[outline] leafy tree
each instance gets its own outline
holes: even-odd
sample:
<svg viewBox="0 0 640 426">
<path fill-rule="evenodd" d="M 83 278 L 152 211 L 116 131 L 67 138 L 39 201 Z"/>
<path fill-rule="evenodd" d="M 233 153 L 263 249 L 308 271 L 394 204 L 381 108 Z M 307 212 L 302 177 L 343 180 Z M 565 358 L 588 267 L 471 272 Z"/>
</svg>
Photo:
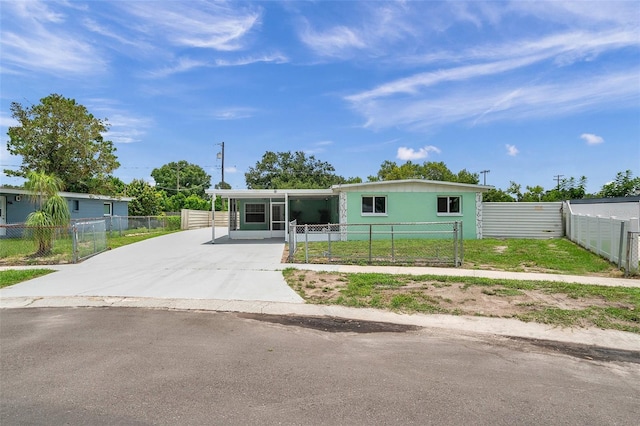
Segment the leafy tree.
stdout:
<svg viewBox="0 0 640 426">
<path fill-rule="evenodd" d="M 151 175 L 154 179 L 156 183 L 156 188 L 163 190 L 170 196 L 176 195 L 178 193 L 182 193 L 186 198 L 190 195 L 195 194 L 201 197 L 205 197 L 205 190 L 211 187 L 211 176 L 207 174 L 203 168 L 197 165 L 189 163 L 183 159 L 179 161 L 166 164 L 161 167 L 152 170 Z"/>
<path fill-rule="evenodd" d="M 587 178 L 584 176 L 577 180 L 573 177 L 561 180 L 557 188 L 546 192 L 543 198 L 543 201 L 559 201 L 584 198 L 586 194 L 586 188 Z"/>
<path fill-rule="evenodd" d="M 70 220 L 70 214 L 67 201 L 58 194 L 63 188 L 63 181 L 57 177 L 40 172 L 31 171 L 27 175 L 28 179 L 25 184 L 25 188 L 30 191 L 31 202 L 35 203 L 37 210 L 28 215 L 25 223 L 29 228 L 28 235 L 32 236 L 37 246 L 36 256 L 43 256 L 49 254 L 51 251 L 56 233 L 56 227 L 60 227 L 68 224 Z"/>
<path fill-rule="evenodd" d="M 12 116 L 19 124 L 8 129 L 7 152 L 22 157 L 22 164 L 18 170 L 4 170 L 8 176 L 19 176 L 28 178 L 28 171 L 37 171 L 49 175 L 54 175 L 61 179 L 63 186 L 69 191 L 85 193 L 91 192 L 102 193 L 106 191 L 105 185 L 111 173 L 119 167 L 113 143 L 102 136 L 108 129 L 107 121 L 96 118 L 83 106 L 70 99 L 57 94 L 53 94 L 41 99 L 40 104 L 25 108 L 20 103 L 12 102 L 11 107 Z"/>
<path fill-rule="evenodd" d="M 161 195 L 148 183 L 141 179 L 133 179 L 126 187 L 126 195 L 134 198 L 128 205 L 128 213 L 132 216 L 148 216 L 160 214 L 160 209 Z"/>
<path fill-rule="evenodd" d="M 500 189 L 495 189 L 493 188 L 486 192 L 482 194 L 482 202 L 515 202 L 514 198 L 506 192 Z"/>
<path fill-rule="evenodd" d="M 308 157 L 301 150 L 294 153 L 289 152 L 274 152 L 268 151 L 263 156 L 261 160 L 256 163 L 255 167 L 251 167 L 245 175 L 246 184 L 248 189 L 281 189 L 286 188 L 290 189 L 315 188 L 328 188 L 333 185 L 358 182 L 360 178 L 353 178 L 347 179 L 335 174 L 335 169 L 331 164 L 318 160 L 312 155 Z"/>
<path fill-rule="evenodd" d="M 637 195 L 640 195 L 640 177 L 633 178 L 632 170 L 627 170 L 624 172 L 618 172 L 614 181 L 603 185 L 599 194 L 602 197 L 625 197 Z"/>
<path fill-rule="evenodd" d="M 529 186 L 526 187 L 527 191 L 522 195 L 522 201 L 527 202 L 532 202 L 545 201 L 543 198 L 545 194 L 545 189 L 541 186 L 538 185 L 533 187 Z"/>
<path fill-rule="evenodd" d="M 510 184 L 506 191 L 508 194 L 512 194 L 516 201 L 522 201 L 521 185 L 513 181 L 510 181 Z"/>
<path fill-rule="evenodd" d="M 369 176 L 367 180 L 372 181 L 399 180 L 408 179 L 420 179 L 477 184 L 480 176 L 476 173 L 472 173 L 464 169 L 455 174 L 446 166 L 444 162 L 424 162 L 422 165 L 409 161 L 399 166 L 394 162 L 386 160 L 381 165 L 379 170 L 375 176 Z"/>
</svg>

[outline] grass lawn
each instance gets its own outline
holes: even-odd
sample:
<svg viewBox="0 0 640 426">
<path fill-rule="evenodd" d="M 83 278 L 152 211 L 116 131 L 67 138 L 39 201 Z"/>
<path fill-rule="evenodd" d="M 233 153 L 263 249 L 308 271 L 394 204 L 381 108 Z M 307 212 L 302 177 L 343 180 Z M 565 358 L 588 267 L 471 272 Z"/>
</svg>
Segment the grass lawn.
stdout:
<svg viewBox="0 0 640 426">
<path fill-rule="evenodd" d="M 51 254 L 46 256 L 34 256 L 36 249 L 33 240 L 20 238 L 1 240 L 0 249 L 0 265 L 30 265 L 63 264 L 73 262 L 72 247 L 72 239 L 66 236 L 55 240 Z M 112 249 L 144 240 L 179 231 L 171 230 L 153 230 L 150 232 L 132 229 L 128 231 L 121 236 L 115 233 L 111 235 L 107 232 L 107 248 Z"/>
<path fill-rule="evenodd" d="M 640 288 L 612 287 L 543 281 L 498 280 L 471 277 L 457 277 L 426 275 L 421 276 L 368 273 L 357 274 L 320 272 L 288 269 L 283 272 L 289 285 L 309 303 L 365 307 L 409 313 L 433 313 L 511 318 L 565 327 L 594 327 L 640 333 Z"/>
<path fill-rule="evenodd" d="M 520 272 L 535 272 L 580 275 L 623 276 L 623 272 L 617 269 L 615 265 L 595 254 L 586 250 L 564 238 L 543 240 L 523 239 L 488 239 L 464 241 L 464 262 L 462 267 L 470 269 L 500 270 Z M 396 240 L 393 245 L 399 258 L 403 256 L 408 259 L 421 257 L 428 258 L 431 254 L 452 252 L 452 242 L 441 240 Z M 347 263 L 364 264 L 368 258 L 368 241 L 348 241 L 331 244 L 332 263 Z M 329 263 L 326 241 L 309 243 L 309 259 L 311 263 Z M 372 241 L 372 252 L 377 253 L 390 253 L 390 241 Z M 295 263 L 305 263 L 305 250 L 304 243 L 299 243 L 294 259 Z M 389 264 L 424 264 L 416 262 L 400 262 L 392 263 L 388 260 L 373 263 L 382 265 Z"/>
<path fill-rule="evenodd" d="M 0 288 L 9 286 L 44 275 L 51 273 L 56 271 L 49 269 L 29 269 L 27 270 L 8 270 L 0 271 Z"/>
</svg>

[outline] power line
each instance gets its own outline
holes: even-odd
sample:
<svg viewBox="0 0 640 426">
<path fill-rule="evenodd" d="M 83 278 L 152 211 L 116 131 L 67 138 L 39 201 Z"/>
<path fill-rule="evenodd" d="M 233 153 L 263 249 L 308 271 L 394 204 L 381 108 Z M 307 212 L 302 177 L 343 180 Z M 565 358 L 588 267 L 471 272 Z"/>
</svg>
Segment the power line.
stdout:
<svg viewBox="0 0 640 426">
<path fill-rule="evenodd" d="M 478 173 L 483 174 L 483 185 L 486 185 L 486 175 L 491 171 L 487 169 L 488 170 L 483 170 Z"/>
<path fill-rule="evenodd" d="M 560 182 L 562 177 L 564 177 L 564 175 L 560 175 L 554 175 L 554 178 L 557 182 L 557 189 L 559 192 L 560 188 Z"/>
</svg>

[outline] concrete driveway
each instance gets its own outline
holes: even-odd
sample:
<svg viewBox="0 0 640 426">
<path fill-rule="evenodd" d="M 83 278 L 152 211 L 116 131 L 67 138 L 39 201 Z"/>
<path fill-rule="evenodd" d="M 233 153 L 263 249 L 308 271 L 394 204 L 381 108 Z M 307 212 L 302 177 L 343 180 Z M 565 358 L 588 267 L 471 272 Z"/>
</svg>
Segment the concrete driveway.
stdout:
<svg viewBox="0 0 640 426">
<path fill-rule="evenodd" d="M 154 238 L 103 253 L 76 265 L 64 265 L 55 273 L 0 290 L 0 297 L 77 296 L 109 296 L 173 298 L 240 300 L 304 303 L 302 299 L 287 285 L 282 276 L 280 263 L 285 243 L 280 240 L 234 241 L 227 239 L 225 228 L 216 228 L 216 244 L 211 244 L 211 227 L 175 233 Z"/>
</svg>

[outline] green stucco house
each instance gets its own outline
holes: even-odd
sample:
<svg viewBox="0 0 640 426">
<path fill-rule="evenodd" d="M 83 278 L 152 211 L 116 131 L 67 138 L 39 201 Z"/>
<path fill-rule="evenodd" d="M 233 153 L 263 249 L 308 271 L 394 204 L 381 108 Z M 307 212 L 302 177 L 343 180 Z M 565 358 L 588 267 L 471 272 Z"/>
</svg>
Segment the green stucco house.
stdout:
<svg viewBox="0 0 640 426">
<path fill-rule="evenodd" d="M 229 207 L 229 239 L 287 238 L 288 224 L 295 219 L 298 225 L 355 224 L 380 224 L 422 222 L 446 222 L 459 221 L 463 223 L 463 239 L 476 239 L 482 237 L 482 193 L 491 190 L 490 186 L 413 179 L 407 180 L 372 182 L 334 186 L 328 189 L 225 190 L 208 190 L 209 194 L 227 199 Z"/>
</svg>

